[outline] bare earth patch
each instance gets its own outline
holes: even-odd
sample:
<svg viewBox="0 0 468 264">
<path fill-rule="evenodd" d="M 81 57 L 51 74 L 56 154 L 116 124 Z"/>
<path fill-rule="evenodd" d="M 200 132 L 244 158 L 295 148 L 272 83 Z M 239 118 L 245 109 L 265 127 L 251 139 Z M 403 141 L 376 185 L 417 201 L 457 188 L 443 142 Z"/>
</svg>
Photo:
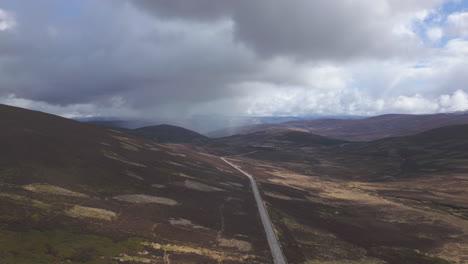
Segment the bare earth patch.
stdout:
<svg viewBox="0 0 468 264">
<path fill-rule="evenodd" d="M 114 259 L 119 261 L 122 262 L 126 262 L 124 263 L 130 262 L 135 263 L 133 262 L 140 263 L 152 263 L 153 261 L 153 260 L 146 258 L 138 256 L 131 256 L 124 254 L 120 255 L 122 256 L 116 257 Z"/>
<path fill-rule="evenodd" d="M 226 182 L 227 184 L 238 187 L 244 187 L 244 185 L 239 183 L 231 182 Z"/>
<path fill-rule="evenodd" d="M 187 167 L 185 165 L 170 161 L 164 161 L 168 164 L 170 164 L 176 166 L 183 167 Z"/>
<path fill-rule="evenodd" d="M 219 245 L 223 247 L 237 248 L 240 251 L 250 251 L 252 250 L 252 246 L 251 243 L 244 241 L 235 239 L 231 239 L 219 238 L 218 241 Z"/>
<path fill-rule="evenodd" d="M 196 178 L 180 172 L 174 172 L 176 173 L 171 173 L 174 175 L 190 179 L 196 179 Z"/>
<path fill-rule="evenodd" d="M 139 151 L 139 148 L 136 146 L 135 145 L 124 142 L 121 142 L 121 147 L 122 147 L 128 150 L 135 151 Z"/>
<path fill-rule="evenodd" d="M 167 152 L 167 154 L 169 154 L 173 156 L 186 157 L 186 155 L 185 154 L 181 154 L 177 153 Z"/>
<path fill-rule="evenodd" d="M 221 191 L 225 191 L 225 190 L 218 188 L 202 183 L 190 180 L 185 180 L 184 184 L 186 188 L 194 190 L 206 192 Z"/>
<path fill-rule="evenodd" d="M 86 198 L 90 196 L 80 193 L 76 192 L 63 188 L 47 184 L 34 183 L 36 184 L 31 184 L 23 186 L 23 188 L 29 191 L 40 193 L 45 193 L 59 195 L 70 196 L 75 197 Z"/>
<path fill-rule="evenodd" d="M 189 227 L 197 229 L 208 229 L 205 227 L 193 224 L 190 220 L 181 218 L 177 219 L 170 218 L 169 221 L 171 225 L 180 226 Z"/>
<path fill-rule="evenodd" d="M 76 205 L 70 209 L 66 212 L 66 214 L 72 217 L 79 218 L 92 218 L 110 221 L 116 218 L 117 217 L 116 213 L 108 210 L 97 208 L 87 207 Z"/>
<path fill-rule="evenodd" d="M 128 176 L 138 180 L 142 181 L 145 179 L 140 176 L 131 171 L 126 170 L 124 173 Z"/>
<path fill-rule="evenodd" d="M 167 205 L 174 206 L 178 204 L 178 202 L 174 200 L 168 198 L 153 196 L 141 194 L 130 194 L 126 195 L 119 195 L 114 197 L 114 199 L 121 201 L 123 201 L 133 203 L 155 203 Z"/>
<path fill-rule="evenodd" d="M 237 263 L 252 263 L 248 261 L 254 257 L 254 256 L 246 254 L 242 254 L 230 253 L 224 251 L 220 251 L 204 248 L 200 248 L 188 246 L 171 244 L 162 245 L 155 243 L 143 243 L 143 245 L 151 247 L 155 249 L 164 249 L 170 252 L 173 252 L 187 254 L 195 254 L 200 256 L 204 256 L 218 261 L 218 263 L 222 263 L 224 261 L 234 261 Z"/>
</svg>

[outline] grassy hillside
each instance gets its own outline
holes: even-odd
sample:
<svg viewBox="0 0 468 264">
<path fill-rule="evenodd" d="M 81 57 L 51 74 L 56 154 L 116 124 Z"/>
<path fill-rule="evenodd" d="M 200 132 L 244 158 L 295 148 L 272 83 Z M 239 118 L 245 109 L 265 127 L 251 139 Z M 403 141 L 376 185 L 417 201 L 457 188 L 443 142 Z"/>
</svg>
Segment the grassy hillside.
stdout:
<svg viewBox="0 0 468 264">
<path fill-rule="evenodd" d="M 0 133 L 0 258 L 5 264 L 36 263 L 220 263 L 265 263 L 270 259 L 267 245 L 253 199 L 249 189 L 247 179 L 238 175 L 214 156 L 197 152 L 183 146 L 170 144 L 166 145 L 126 135 L 116 131 L 100 129 L 81 123 L 51 115 L 7 106 L 0 105 L 0 118 L 2 125 Z"/>
</svg>

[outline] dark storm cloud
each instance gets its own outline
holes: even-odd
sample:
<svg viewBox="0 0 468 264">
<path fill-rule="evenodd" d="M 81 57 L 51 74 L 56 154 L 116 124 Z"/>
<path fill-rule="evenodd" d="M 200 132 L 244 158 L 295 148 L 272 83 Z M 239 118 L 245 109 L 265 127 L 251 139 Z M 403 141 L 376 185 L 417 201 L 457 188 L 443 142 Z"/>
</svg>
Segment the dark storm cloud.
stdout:
<svg viewBox="0 0 468 264">
<path fill-rule="evenodd" d="M 227 87 L 230 83 L 240 80 L 254 70 L 255 61 L 252 53 L 232 41 L 232 26 L 228 23 L 218 23 L 214 25 L 172 22 L 163 21 L 143 14 L 124 1 L 99 2 L 93 1 L 83 1 L 78 4 L 79 9 L 71 10 L 62 10 L 60 1 L 47 1 L 43 0 L 27 5 L 7 1 L 10 12 L 15 15 L 17 26 L 11 30 L 0 32 L 1 72 L 1 87 L 0 94 L 14 94 L 18 97 L 62 105 L 88 102 L 105 103 L 107 99 L 114 97 L 122 97 L 128 104 L 141 107 L 151 105 L 175 102 L 186 102 L 193 103 L 213 100 L 236 92 Z"/>
<path fill-rule="evenodd" d="M 188 19 L 203 21 L 210 21 L 219 19 L 231 15 L 233 7 L 237 5 L 240 1 L 230 1 L 222 0 L 218 1 L 208 0 L 186 1 L 183 0 L 169 1 L 138 0 L 134 1 L 129 0 L 146 11 L 156 14 L 161 17 Z"/>
<path fill-rule="evenodd" d="M 205 113 L 275 113 L 302 114 L 319 110 L 323 112 L 339 110 L 384 111 L 387 104 L 382 96 L 380 79 L 386 81 L 388 94 L 410 96 L 421 91 L 413 82 L 397 81 L 420 59 L 419 54 L 427 50 L 413 28 L 413 19 L 437 6 L 443 0 L 346 0 L 340 1 L 318 0 L 116 0 L 36 0 L 32 1 L 0 0 L 0 101 L 14 102 L 20 105 L 45 105 L 43 109 L 52 109 L 56 113 L 68 109 L 67 115 L 110 113 L 115 110 L 117 115 L 122 115 L 125 111 L 139 115 L 155 115 L 200 108 Z M 465 64 L 456 60 L 466 43 L 462 42 L 454 48 L 454 56 L 434 51 L 431 56 L 448 58 L 453 66 L 442 69 L 463 69 Z M 440 81 L 444 78 L 459 80 L 463 74 L 455 72 L 440 76 L 421 69 L 408 78 L 427 78 L 432 74 Z M 444 95 L 444 88 L 435 87 L 433 96 Z M 364 72 L 369 78 L 359 78 Z"/>
<path fill-rule="evenodd" d="M 266 57 L 283 56 L 289 56 L 302 60 L 318 59 L 325 60 L 337 60 L 361 57 L 374 57 L 381 58 L 399 56 L 407 56 L 414 53 L 420 47 L 417 39 L 404 40 L 397 34 L 392 34 L 391 12 L 395 9 L 410 9 L 421 5 L 422 1 L 410 1 L 406 4 L 395 1 L 392 6 L 386 1 L 369 1 L 359 0 L 355 1 L 303 0 L 282 1 L 278 0 L 239 0 L 235 1 L 225 0 L 210 0 L 197 1 L 175 0 L 170 1 L 160 0 L 143 0 L 132 2 L 144 10 L 158 16 L 181 20 L 197 20 L 206 21 L 220 19 L 231 19 L 235 27 L 235 35 L 237 39 L 253 49 L 259 54 Z"/>
</svg>

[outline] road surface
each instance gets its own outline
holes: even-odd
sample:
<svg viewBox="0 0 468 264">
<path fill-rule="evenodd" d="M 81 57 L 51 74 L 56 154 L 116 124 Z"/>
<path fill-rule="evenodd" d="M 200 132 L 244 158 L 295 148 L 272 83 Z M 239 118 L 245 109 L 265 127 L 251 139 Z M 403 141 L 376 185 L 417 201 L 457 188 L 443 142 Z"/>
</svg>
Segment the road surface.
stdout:
<svg viewBox="0 0 468 264">
<path fill-rule="evenodd" d="M 257 205 L 260 215 L 267 237 L 267 238 L 272 255 L 273 256 L 274 264 L 285 264 L 287 263 L 282 251 L 278 240 L 267 211 L 258 189 L 255 179 L 249 174 L 227 160 L 223 157 L 221 157 L 222 160 L 243 174 L 249 178 Z"/>
</svg>

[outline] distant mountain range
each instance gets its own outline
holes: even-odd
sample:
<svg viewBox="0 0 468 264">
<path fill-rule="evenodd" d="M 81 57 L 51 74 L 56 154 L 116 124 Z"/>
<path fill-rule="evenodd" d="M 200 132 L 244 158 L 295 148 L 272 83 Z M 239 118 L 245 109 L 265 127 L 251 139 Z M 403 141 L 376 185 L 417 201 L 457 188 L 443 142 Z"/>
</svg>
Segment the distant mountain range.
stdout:
<svg viewBox="0 0 468 264">
<path fill-rule="evenodd" d="M 327 137 L 338 139 L 354 141 L 368 141 L 382 138 L 415 134 L 431 129 L 451 125 L 464 124 L 468 124 L 468 114 L 464 112 L 444 114 L 417 115 L 393 114 L 372 117 L 361 119 L 321 119 L 294 121 L 275 124 L 263 124 L 225 129 L 206 134 L 211 137 L 224 137 L 237 134 L 245 134 L 267 130 L 294 130 L 307 132 Z"/>
<path fill-rule="evenodd" d="M 456 113 L 442 114 L 420 115 L 391 114 L 359 119 L 322 119 L 291 121 L 279 123 L 269 123 L 254 125 L 229 128 L 213 132 L 207 134 L 212 138 L 218 138 L 229 137 L 235 135 L 245 135 L 249 134 L 250 139 L 257 138 L 257 146 L 273 138 L 278 139 L 280 134 L 284 138 L 298 137 L 302 138 L 322 136 L 331 139 L 350 141 L 370 141 L 383 138 L 410 135 L 445 126 L 461 124 L 468 124 L 468 113 L 464 112 L 458 112 Z M 209 137 L 188 129 L 167 124 L 141 127 L 131 129 L 125 127 L 126 121 L 112 120 L 97 121 L 95 120 L 87 122 L 96 126 L 113 129 L 133 135 L 147 138 L 160 143 L 202 143 L 210 141 Z M 233 138 L 229 138 L 229 141 L 238 140 L 241 148 L 245 147 L 242 141 L 244 137 L 238 136 Z M 223 141 L 216 140 L 213 144 L 221 145 Z M 266 121 L 271 119 L 263 119 Z M 306 136 L 307 132 L 310 136 Z"/>
<path fill-rule="evenodd" d="M 78 121 L 92 123 L 99 126 L 109 127 L 111 126 L 115 127 L 135 129 L 140 127 L 166 124 L 183 127 L 204 134 L 214 131 L 232 127 L 265 124 L 278 123 L 290 121 L 310 120 L 320 118 L 331 118 L 352 119 L 363 118 L 358 116 L 319 116 L 315 115 L 305 116 L 228 116 L 220 116 L 214 115 L 212 116 L 199 115 L 188 118 L 177 118 L 171 119 L 165 118 L 143 119 L 126 119 L 107 117 L 81 118 L 77 119 Z"/>
</svg>

